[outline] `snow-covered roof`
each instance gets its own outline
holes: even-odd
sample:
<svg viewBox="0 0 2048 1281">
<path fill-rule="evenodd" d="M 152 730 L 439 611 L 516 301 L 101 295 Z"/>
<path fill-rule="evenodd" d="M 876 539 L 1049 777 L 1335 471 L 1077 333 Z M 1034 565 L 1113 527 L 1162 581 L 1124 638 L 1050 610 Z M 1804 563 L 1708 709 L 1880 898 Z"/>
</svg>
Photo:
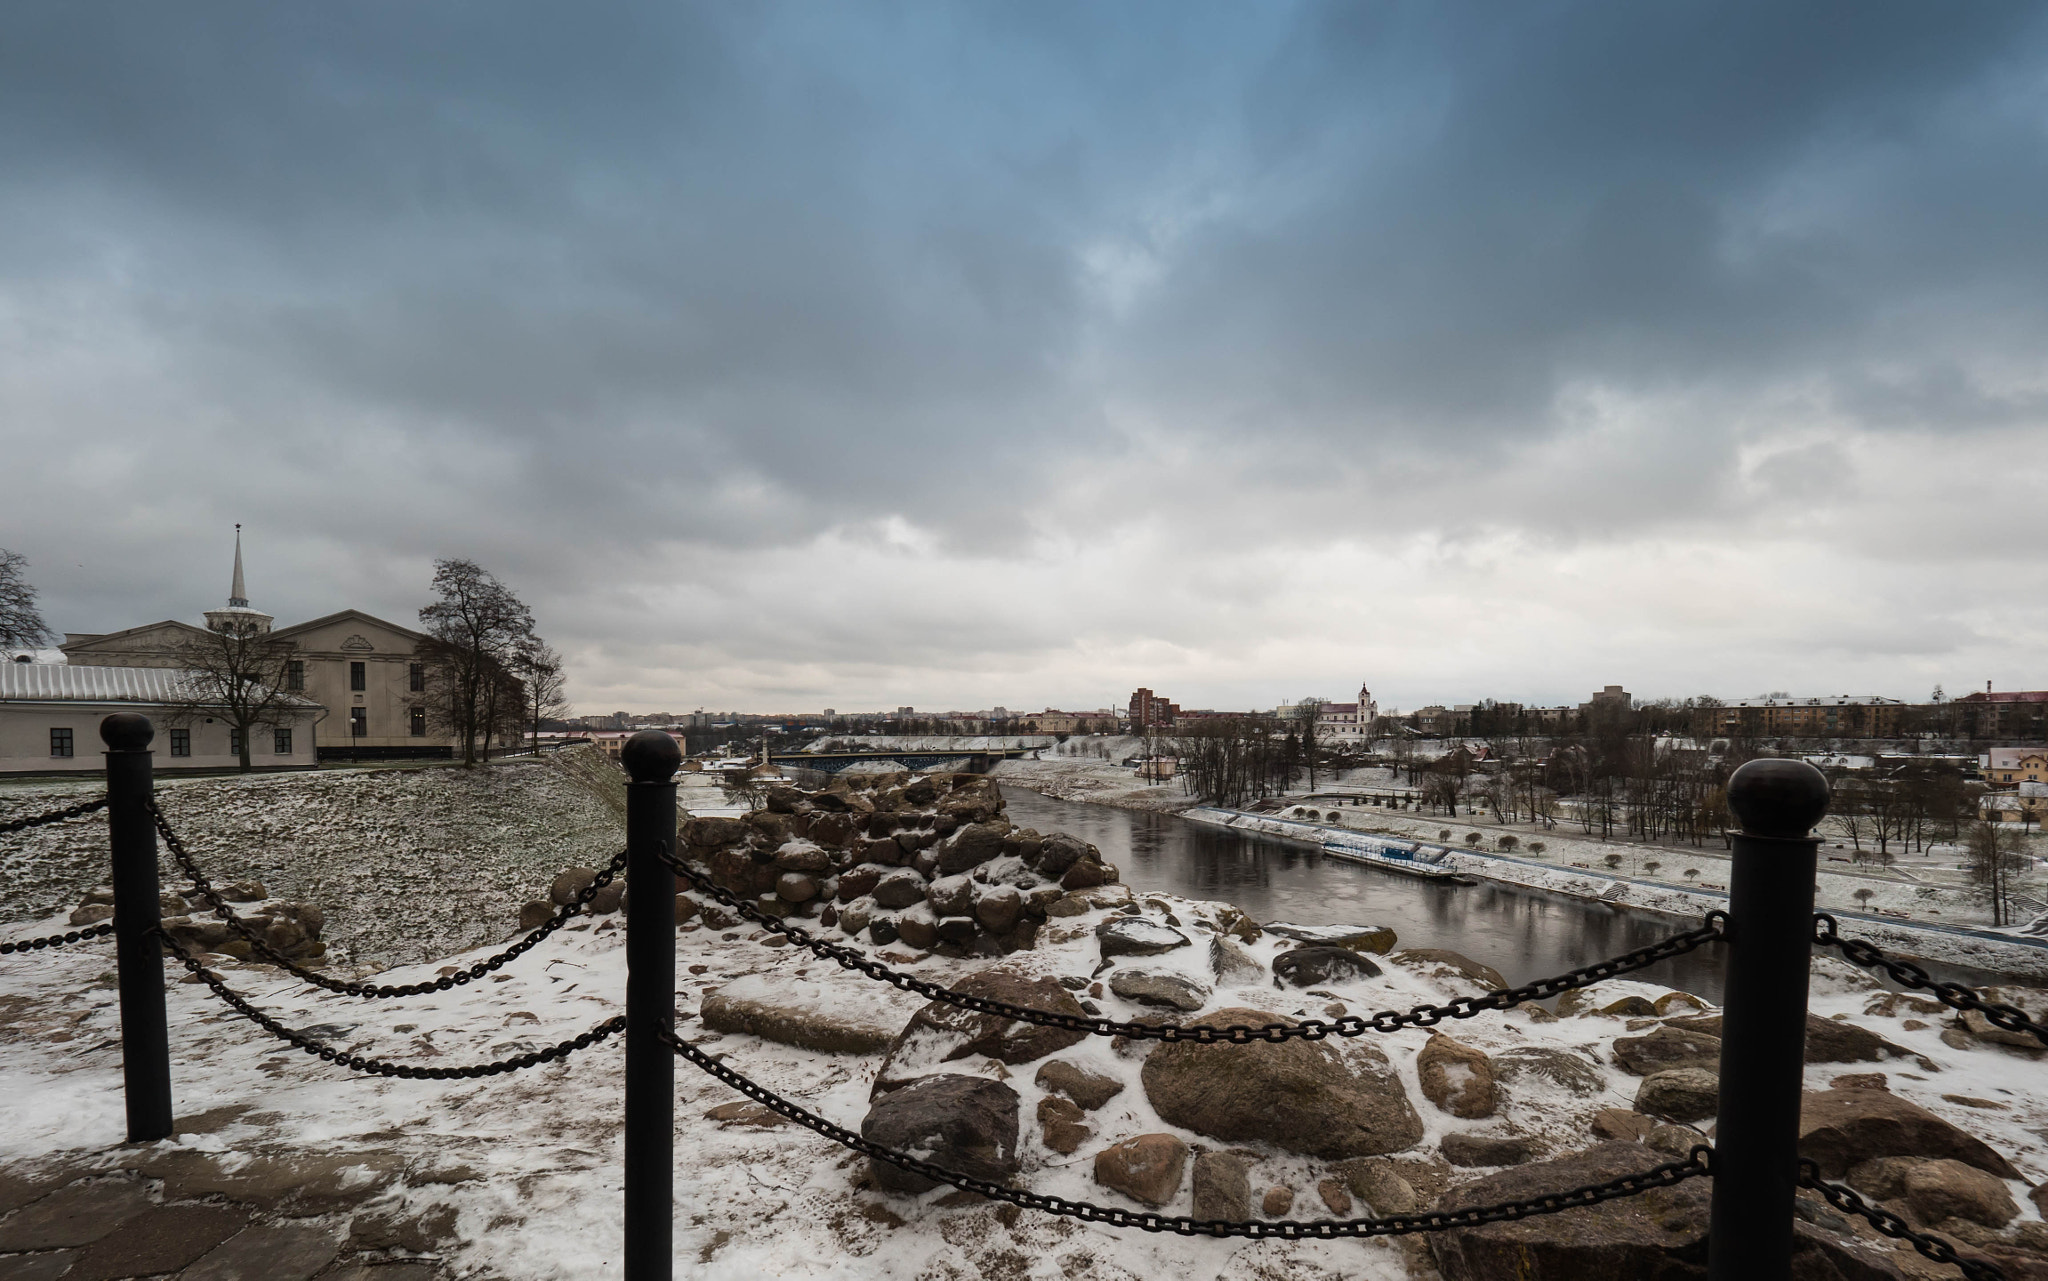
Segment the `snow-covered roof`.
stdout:
<svg viewBox="0 0 2048 1281">
<path fill-rule="evenodd" d="M 1725 708 L 1883 706 L 1904 706 L 1901 700 L 1874 695 L 1859 696 L 1841 695 L 1816 697 L 1766 697 L 1729 700 L 1719 705 Z"/>
<path fill-rule="evenodd" d="M 134 667 L 9 663 L 0 664 L 0 701 L 41 702 L 127 702 L 165 704 L 186 697 L 184 682 L 193 674 L 181 669 Z M 285 695 L 287 702 L 305 706 L 317 706 L 312 701 L 293 695 Z"/>
<path fill-rule="evenodd" d="M 2039 758 L 2048 758 L 2048 748 L 2039 747 L 2023 748 L 1995 748 L 1989 749 L 1988 758 L 1983 764 L 1993 769 L 2009 769 L 2016 768 L 2022 760 L 2028 757 Z"/>
</svg>

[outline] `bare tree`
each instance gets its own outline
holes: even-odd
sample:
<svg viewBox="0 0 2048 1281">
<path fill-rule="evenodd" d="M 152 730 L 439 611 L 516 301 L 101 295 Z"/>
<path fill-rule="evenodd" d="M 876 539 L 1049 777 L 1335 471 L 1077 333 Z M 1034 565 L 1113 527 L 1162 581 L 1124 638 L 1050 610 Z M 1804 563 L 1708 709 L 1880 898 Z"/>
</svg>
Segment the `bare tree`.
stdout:
<svg viewBox="0 0 2048 1281">
<path fill-rule="evenodd" d="M 502 707 L 524 708 L 524 694 L 509 699 L 505 682 L 520 646 L 534 636 L 531 612 L 507 587 L 476 563 L 465 559 L 438 559 L 432 585 L 438 599 L 418 612 L 430 641 L 421 651 L 432 672 L 428 702 L 434 716 L 446 730 L 461 741 L 463 763 L 475 765 L 480 741 L 487 757 L 491 735 L 497 730 Z"/>
<path fill-rule="evenodd" d="M 226 721 L 235 733 L 239 770 L 250 771 L 253 735 L 259 727 L 277 727 L 284 718 L 284 709 L 300 701 L 285 692 L 287 669 L 294 646 L 273 638 L 267 630 L 253 627 L 232 627 L 189 638 L 171 648 L 172 663 L 185 672 L 165 718 L 172 724 L 187 724 L 209 716 Z"/>
<path fill-rule="evenodd" d="M 537 637 L 527 636 L 513 655 L 512 669 L 523 685 L 523 730 L 530 731 L 537 743 L 543 720 L 564 718 L 572 708 L 566 695 L 566 670 L 561 656 Z"/>
<path fill-rule="evenodd" d="M 54 640 L 55 636 L 45 624 L 36 606 L 37 591 L 26 579 L 27 558 L 19 554 L 0 547 L 0 648 L 30 648 Z"/>
<path fill-rule="evenodd" d="M 2024 853 L 2024 842 L 2020 834 L 2006 829 L 1994 820 L 1983 820 L 1970 825 L 1967 836 L 1969 867 L 1973 880 L 1985 889 L 1991 903 L 1995 927 L 2010 924 L 2012 912 L 2011 896 L 2013 876 L 2025 869 L 2028 861 Z"/>
</svg>

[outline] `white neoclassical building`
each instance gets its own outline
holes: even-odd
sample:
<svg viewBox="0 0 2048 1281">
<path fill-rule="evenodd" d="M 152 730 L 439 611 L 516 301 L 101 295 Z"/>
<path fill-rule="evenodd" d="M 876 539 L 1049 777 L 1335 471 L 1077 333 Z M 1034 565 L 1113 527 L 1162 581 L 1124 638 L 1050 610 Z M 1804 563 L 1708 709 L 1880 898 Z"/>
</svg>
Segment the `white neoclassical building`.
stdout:
<svg viewBox="0 0 2048 1281">
<path fill-rule="evenodd" d="M 1317 719 L 1317 737 L 1322 742 L 1369 741 L 1372 735 L 1372 725 L 1377 716 L 1377 707 L 1366 685 L 1362 683 L 1356 701 L 1351 703 L 1322 703 L 1319 707 Z"/>
<path fill-rule="evenodd" d="M 157 731 L 152 746 L 158 771 L 238 768 L 240 755 L 234 729 L 224 719 L 180 706 L 177 687 L 186 674 L 175 668 L 72 665 L 29 661 L 0 662 L 0 774 L 95 772 L 105 768 L 99 725 L 109 713 L 139 712 L 150 717 Z M 317 758 L 317 727 L 324 710 L 307 698 L 292 698 L 279 710 L 274 723 L 256 728 L 250 747 L 252 766 L 269 769 L 313 766 Z"/>
</svg>

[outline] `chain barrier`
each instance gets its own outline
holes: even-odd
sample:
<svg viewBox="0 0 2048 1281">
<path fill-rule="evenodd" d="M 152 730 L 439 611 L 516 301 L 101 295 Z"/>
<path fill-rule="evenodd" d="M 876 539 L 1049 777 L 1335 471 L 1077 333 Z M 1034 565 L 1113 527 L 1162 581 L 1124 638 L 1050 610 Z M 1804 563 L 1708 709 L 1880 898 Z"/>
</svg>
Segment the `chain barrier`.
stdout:
<svg viewBox="0 0 2048 1281">
<path fill-rule="evenodd" d="M 539 1050 L 488 1063 L 450 1067 L 419 1067 L 373 1059 L 348 1053 L 292 1029 L 264 1013 L 232 989 L 172 937 L 158 929 L 165 947 L 222 1001 L 272 1035 L 309 1054 L 359 1073 L 413 1080 L 475 1079 L 540 1066 L 604 1041 L 625 1027 L 624 1016 L 608 1018 L 576 1037 Z"/>
<path fill-rule="evenodd" d="M 5 835 L 86 815 L 106 808 L 108 801 L 105 796 L 97 799 L 39 815 L 0 822 L 0 835 Z"/>
<path fill-rule="evenodd" d="M 272 946 L 238 915 L 197 866 L 159 807 L 152 801 L 149 806 L 157 831 L 193 885 L 225 924 L 269 962 L 316 986 L 346 996 L 379 999 L 414 996 L 451 989 L 481 979 L 538 945 L 586 907 L 599 891 L 609 885 L 626 866 L 627 854 L 622 850 L 571 903 L 561 906 L 549 920 L 510 947 L 455 974 L 420 983 L 393 985 L 338 980 L 300 965 Z"/>
<path fill-rule="evenodd" d="M 1956 1266 L 1969 1281 L 2008 1281 L 2007 1274 L 1988 1260 L 1966 1258 L 1945 1238 L 1915 1231 L 1904 1218 L 1879 1206 L 1869 1205 L 1854 1189 L 1824 1180 L 1815 1161 L 1800 1159 L 1800 1186 L 1817 1191 L 1836 1209 L 1861 1217 L 1885 1237 L 1909 1242 L 1923 1256 L 1935 1262 Z"/>
<path fill-rule="evenodd" d="M 107 936 L 114 932 L 114 925 L 110 920 L 82 930 L 68 931 L 64 934 L 17 941 L 0 942 L 0 955 L 29 952 Z"/>
<path fill-rule="evenodd" d="M 1196 1236 L 1298 1239 L 1371 1238 L 1472 1227 L 1589 1206 L 1710 1174 L 1711 1148 L 1695 1146 L 1685 1160 L 1660 1164 L 1637 1175 L 1528 1199 L 1462 1210 L 1348 1220 L 1268 1221 L 1209 1220 L 1131 1211 L 1020 1190 L 953 1171 L 871 1141 L 813 1113 L 718 1062 L 664 1026 L 657 1035 L 677 1055 L 760 1104 L 842 1146 L 920 1176 L 993 1199 L 1059 1216 L 1152 1232 Z"/>
<path fill-rule="evenodd" d="M 1921 966 L 1887 957 L 1877 946 L 1863 940 L 1842 938 L 1837 934 L 1837 921 L 1828 913 L 1815 913 L 1813 942 L 1837 949 L 1851 962 L 1867 969 L 1881 969 L 1892 979 L 1903 986 L 1930 991 L 1942 1004 L 1960 1011 L 1976 1011 L 1994 1026 L 2003 1030 L 2029 1033 L 2048 1047 L 2048 1029 L 2030 1019 L 2022 1008 L 2010 1005 L 1985 1001 L 1972 989 L 1960 983 L 1935 981 Z"/>
<path fill-rule="evenodd" d="M 1090 1034 L 1178 1042 L 1249 1044 L 1254 1041 L 1318 1040 L 1327 1036 L 1354 1037 L 1370 1032 L 1390 1033 L 1409 1027 L 1429 1028 L 1447 1019 L 1466 1019 L 1486 1011 L 1508 1009 L 1525 1001 L 1541 1000 L 1681 955 L 1724 937 L 1725 911 L 1709 911 L 1703 925 L 1636 950 L 1564 974 L 1474 997 L 1459 997 L 1444 1005 L 1414 1007 L 1406 1012 L 1385 1011 L 1369 1016 L 1248 1026 L 1179 1025 L 1130 1022 L 1053 1013 L 950 990 L 938 984 L 896 971 L 859 951 L 819 939 L 801 927 L 790 925 L 735 897 L 664 847 L 658 857 L 690 885 L 746 918 L 847 969 L 929 999 L 1034 1024 Z"/>
</svg>

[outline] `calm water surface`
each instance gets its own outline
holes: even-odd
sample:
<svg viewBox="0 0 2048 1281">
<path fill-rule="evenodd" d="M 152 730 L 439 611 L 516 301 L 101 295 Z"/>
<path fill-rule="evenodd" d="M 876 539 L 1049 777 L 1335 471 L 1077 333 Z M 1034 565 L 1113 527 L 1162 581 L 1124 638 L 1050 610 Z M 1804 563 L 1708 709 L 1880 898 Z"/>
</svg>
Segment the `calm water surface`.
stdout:
<svg viewBox="0 0 2048 1281">
<path fill-rule="evenodd" d="M 1427 882 L 1327 858 L 1316 845 L 1214 827 L 1175 816 L 1053 799 L 1009 785 L 1003 794 L 1011 821 L 1044 832 L 1065 831 L 1097 845 L 1133 888 L 1235 904 L 1257 920 L 1316 925 L 1389 925 L 1397 931 L 1401 946 L 1454 950 L 1499 970 L 1514 984 L 1552 975 L 1643 946 L 1697 923 L 1691 920 L 1486 882 L 1467 887 Z M 1709 946 L 1641 971 L 1631 977 L 1692 992 L 1718 1004 L 1724 979 L 1719 948 Z M 1998 981 L 1988 972 L 1928 965 L 1939 977 L 1979 983 Z"/>
</svg>

